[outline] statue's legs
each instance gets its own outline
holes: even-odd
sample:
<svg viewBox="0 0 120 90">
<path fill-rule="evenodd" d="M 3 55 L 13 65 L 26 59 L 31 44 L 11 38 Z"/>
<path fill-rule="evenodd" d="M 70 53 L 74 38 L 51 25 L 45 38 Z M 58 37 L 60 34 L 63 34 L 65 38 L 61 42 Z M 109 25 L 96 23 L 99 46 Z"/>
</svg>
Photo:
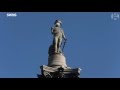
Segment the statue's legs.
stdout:
<svg viewBox="0 0 120 90">
<path fill-rule="evenodd" d="M 58 47 L 57 49 L 58 37 L 56 35 L 54 38 L 54 42 L 55 52 L 56 54 L 58 50 L 57 51 Z"/>
</svg>

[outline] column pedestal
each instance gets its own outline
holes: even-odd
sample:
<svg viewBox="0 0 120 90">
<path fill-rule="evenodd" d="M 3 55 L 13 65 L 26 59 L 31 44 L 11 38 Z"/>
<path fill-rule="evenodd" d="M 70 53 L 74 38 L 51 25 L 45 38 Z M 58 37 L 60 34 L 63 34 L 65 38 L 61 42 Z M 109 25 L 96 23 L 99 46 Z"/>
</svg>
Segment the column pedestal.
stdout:
<svg viewBox="0 0 120 90">
<path fill-rule="evenodd" d="M 43 66 L 40 67 L 41 71 L 41 75 L 38 75 L 38 78 L 79 78 L 80 73 L 81 69 L 80 68 L 76 68 L 72 69 L 68 67 L 69 68 L 57 67 L 51 67 L 43 65 Z"/>
</svg>

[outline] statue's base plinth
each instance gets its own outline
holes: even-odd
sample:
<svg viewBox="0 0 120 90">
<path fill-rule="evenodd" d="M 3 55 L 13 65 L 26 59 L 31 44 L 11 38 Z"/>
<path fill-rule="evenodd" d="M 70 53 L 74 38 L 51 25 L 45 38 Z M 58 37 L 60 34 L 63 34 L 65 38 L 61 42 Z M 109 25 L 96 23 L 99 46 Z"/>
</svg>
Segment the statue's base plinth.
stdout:
<svg viewBox="0 0 120 90">
<path fill-rule="evenodd" d="M 39 67 L 41 68 L 41 75 L 38 75 L 38 78 L 79 78 L 80 73 L 81 69 L 79 68 L 72 69 L 69 67 L 64 68 L 62 67 L 51 67 L 43 65 L 44 66 Z"/>
<path fill-rule="evenodd" d="M 55 53 L 57 54 L 50 55 L 48 58 L 48 66 L 52 67 L 56 66 L 67 67 L 66 63 L 66 59 L 64 55 L 61 53 Z"/>
</svg>

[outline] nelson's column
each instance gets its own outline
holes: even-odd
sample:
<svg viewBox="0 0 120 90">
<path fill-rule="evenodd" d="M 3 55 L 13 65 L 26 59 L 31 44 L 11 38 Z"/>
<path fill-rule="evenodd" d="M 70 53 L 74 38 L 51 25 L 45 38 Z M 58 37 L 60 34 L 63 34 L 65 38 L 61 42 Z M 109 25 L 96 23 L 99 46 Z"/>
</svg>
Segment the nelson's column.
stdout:
<svg viewBox="0 0 120 90">
<path fill-rule="evenodd" d="M 75 68 L 73 69 L 67 66 L 66 61 L 66 59 L 63 53 L 63 51 L 65 44 L 67 40 L 64 33 L 63 29 L 60 27 L 62 23 L 60 20 L 56 20 L 54 24 L 54 27 L 51 28 L 51 32 L 53 36 L 53 41 L 49 48 L 48 53 L 49 54 L 48 59 L 48 64 L 47 66 L 45 65 L 40 66 L 41 72 L 40 76 L 39 74 L 37 75 L 39 79 L 40 78 L 79 78 L 80 73 L 81 69 L 79 68 Z"/>
</svg>

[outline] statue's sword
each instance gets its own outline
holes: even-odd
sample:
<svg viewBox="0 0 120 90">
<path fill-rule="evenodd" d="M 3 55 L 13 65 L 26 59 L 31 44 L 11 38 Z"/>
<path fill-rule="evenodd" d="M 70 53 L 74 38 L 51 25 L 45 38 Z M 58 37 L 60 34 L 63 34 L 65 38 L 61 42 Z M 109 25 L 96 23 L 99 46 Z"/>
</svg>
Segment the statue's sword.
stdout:
<svg viewBox="0 0 120 90">
<path fill-rule="evenodd" d="M 63 45 L 62 52 L 63 52 L 66 42 L 66 40 L 65 40 Z"/>
</svg>

